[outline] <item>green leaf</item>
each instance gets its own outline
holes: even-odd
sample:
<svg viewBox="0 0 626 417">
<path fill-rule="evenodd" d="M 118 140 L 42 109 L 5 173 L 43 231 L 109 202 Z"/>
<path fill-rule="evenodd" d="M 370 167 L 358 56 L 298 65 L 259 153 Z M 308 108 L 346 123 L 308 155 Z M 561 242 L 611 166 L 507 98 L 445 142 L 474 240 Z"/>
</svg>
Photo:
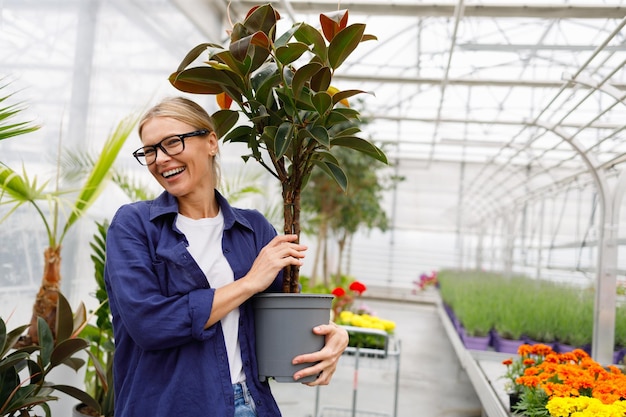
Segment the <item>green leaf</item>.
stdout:
<svg viewBox="0 0 626 417">
<path fill-rule="evenodd" d="M 0 372 L 4 372 L 8 369 L 15 366 L 21 362 L 25 361 L 30 357 L 30 353 L 21 351 L 15 352 L 1 360 L 0 363 Z"/>
<path fill-rule="evenodd" d="M 278 128 L 275 126 L 266 126 L 264 129 L 262 134 L 260 138 L 260 142 L 265 144 L 267 150 L 271 149 L 275 149 L 275 140 Z M 258 154 L 254 157 L 261 156 Z M 257 151 L 258 152 L 258 148 Z"/>
<path fill-rule="evenodd" d="M 365 24 L 354 24 L 345 28 L 338 33 L 330 43 L 328 49 L 328 59 L 331 67 L 334 71 L 341 65 L 350 54 L 354 51 L 361 41 L 365 28 Z"/>
<path fill-rule="evenodd" d="M 296 23 L 288 30 L 281 35 L 274 43 L 275 47 L 278 48 L 286 46 L 294 35 L 301 27 L 304 23 Z M 309 46 L 309 43 L 305 43 L 305 45 Z"/>
<path fill-rule="evenodd" d="M 244 77 L 251 69 L 252 62 L 249 60 L 245 63 L 237 60 L 233 55 L 230 50 L 221 49 L 217 50 L 209 50 L 209 57 L 225 64 L 229 68 L 227 69 L 222 65 L 215 64 L 214 62 L 209 61 L 208 64 L 213 68 L 217 70 L 227 71 L 229 70 L 234 72 L 240 76 L 240 77 Z"/>
<path fill-rule="evenodd" d="M 276 88 L 275 92 L 279 99 L 282 104 L 282 110 L 286 116 L 285 119 L 293 119 L 296 117 L 297 109 L 293 100 L 293 92 L 291 89 L 281 88 Z"/>
<path fill-rule="evenodd" d="M 211 46 L 218 47 L 220 46 L 210 43 L 201 43 L 190 50 L 186 55 L 181 62 L 178 67 L 177 72 L 179 72 L 183 70 L 195 60 L 204 52 L 208 50 L 206 49 Z"/>
<path fill-rule="evenodd" d="M 318 114 L 316 109 L 312 102 L 312 97 L 313 95 L 311 90 L 306 90 L 306 93 L 301 94 L 300 99 L 297 99 L 295 104 L 297 109 L 305 111 L 309 113 L 304 116 L 302 116 L 302 120 L 308 122 L 306 123 L 311 123 L 319 118 L 319 114 Z"/>
<path fill-rule="evenodd" d="M 50 359 L 52 352 L 54 348 L 54 339 L 50 328 L 46 321 L 41 317 L 37 317 L 37 326 L 39 343 L 41 347 L 41 352 L 40 356 L 42 363 L 44 367 L 50 363 Z"/>
<path fill-rule="evenodd" d="M 199 77 L 198 75 L 200 67 L 173 73 L 168 78 L 171 84 L 177 89 L 184 92 L 198 94 L 220 94 L 223 90 L 221 85 L 216 83 L 211 83 L 205 80 L 204 77 Z"/>
<path fill-rule="evenodd" d="M 321 116 L 325 118 L 330 112 L 333 106 L 332 98 L 328 92 L 324 91 L 320 91 L 313 95 L 312 100 L 313 105 L 315 106 L 316 110 Z"/>
<path fill-rule="evenodd" d="M 301 24 L 298 28 L 298 30 L 294 33 L 294 37 L 299 41 L 304 43 L 308 45 L 312 45 L 312 52 L 319 58 L 321 62 L 326 62 L 328 54 L 326 44 L 324 39 L 320 32 L 315 28 L 307 24 Z"/>
<path fill-rule="evenodd" d="M 318 125 L 319 126 L 313 126 L 308 132 L 310 133 L 311 137 L 315 139 L 319 143 L 325 147 L 330 149 L 330 139 L 329 134 L 326 128 Z"/>
<path fill-rule="evenodd" d="M 53 350 L 50 356 L 50 366 L 55 367 L 63 363 L 70 358 L 76 353 L 88 347 L 90 343 L 84 339 L 80 338 L 71 338 L 63 341 L 56 346 Z"/>
<path fill-rule="evenodd" d="M 388 164 L 387 158 L 383 151 L 376 146 L 370 142 L 364 139 L 354 136 L 345 136 L 337 138 L 331 139 L 331 146 L 340 146 L 353 149 L 369 156 L 386 164 Z"/>
<path fill-rule="evenodd" d="M 269 36 L 274 33 L 277 20 L 279 16 L 275 9 L 269 4 L 265 4 L 254 9 L 246 18 L 243 25 L 249 33 L 260 31 Z"/>
<path fill-rule="evenodd" d="M 0 108 L 0 140 L 33 132 L 41 128 L 37 125 L 34 125 L 30 122 L 26 122 L 8 123 L 8 121 L 21 113 L 24 109 L 20 103 L 13 104 Z M 7 94 L 9 95 L 0 96 L 0 103 L 9 100 L 14 94 Z M 0 86 L 0 89 L 6 88 L 6 84 Z"/>
<path fill-rule="evenodd" d="M 55 384 L 51 387 L 70 396 L 100 412 L 101 410 L 100 405 L 95 399 L 85 392 L 77 388 L 72 386 Z"/>
<path fill-rule="evenodd" d="M 253 86 L 256 90 L 256 99 L 267 108 L 274 108 L 276 102 L 273 93 L 273 88 L 279 85 L 282 81 L 275 65 L 276 64 L 271 64 L 273 67 L 268 66 L 265 70 L 264 68 L 262 74 L 255 74 L 255 76 L 252 80 Z"/>
<path fill-rule="evenodd" d="M 325 161 L 341 167 L 341 163 L 333 153 L 327 150 L 323 149 L 320 149 L 316 151 L 316 159 L 320 161 Z"/>
<path fill-rule="evenodd" d="M 292 86 L 293 94 L 296 99 L 300 98 L 300 96 L 304 87 L 309 81 L 313 75 L 314 75 L 322 68 L 321 64 L 317 63 L 310 63 L 303 66 L 295 72 L 292 81 Z"/>
<path fill-rule="evenodd" d="M 338 108 L 334 108 L 330 113 L 327 120 L 327 125 L 332 126 L 332 125 L 358 119 L 359 115 L 360 115 L 358 111 L 354 109 L 350 108 L 345 108 L 342 107 Z"/>
<path fill-rule="evenodd" d="M 324 65 L 311 79 L 310 86 L 311 84 L 311 89 L 317 92 L 322 91 L 327 91 L 330 85 L 332 78 L 332 74 L 330 68 Z"/>
<path fill-rule="evenodd" d="M 229 49 L 235 59 L 244 62 L 243 68 L 245 68 L 244 72 L 239 73 L 240 76 L 246 75 L 260 67 L 266 60 L 270 53 L 270 41 L 268 37 L 265 33 L 259 31 L 254 33 L 251 35 L 231 43 Z"/>
<path fill-rule="evenodd" d="M 353 90 L 346 90 L 337 92 L 337 93 L 332 96 L 333 100 L 333 104 L 335 104 L 344 99 L 363 93 L 368 93 L 365 91 L 361 90 L 357 90 L 351 89 Z"/>
<path fill-rule="evenodd" d="M 63 361 L 62 363 L 77 372 L 81 367 L 85 365 L 85 360 L 80 358 L 74 357 L 70 357 Z"/>
<path fill-rule="evenodd" d="M 24 325 L 12 330 L 8 334 L 7 331 L 6 324 L 2 318 L 0 318 L 0 358 L 4 358 L 8 351 L 12 349 L 13 345 L 16 343 L 19 338 L 30 325 Z"/>
<path fill-rule="evenodd" d="M 239 126 L 234 129 L 230 132 L 224 137 L 224 142 L 245 143 L 249 143 L 253 139 L 254 135 L 254 130 L 252 126 Z"/>
<path fill-rule="evenodd" d="M 356 126 L 351 126 L 339 132 L 335 135 L 336 138 L 344 136 L 352 136 L 360 132 L 362 132 L 361 131 L 360 127 Z"/>
<path fill-rule="evenodd" d="M 314 164 L 320 168 L 336 182 L 341 189 L 345 192 L 348 186 L 348 180 L 346 175 L 339 165 L 337 165 L 328 161 L 313 160 Z"/>
<path fill-rule="evenodd" d="M 239 118 L 239 114 L 237 111 L 229 110 L 219 110 L 211 115 L 214 126 L 215 132 L 218 138 L 222 138 L 226 133 L 230 131 L 237 122 Z"/>
<path fill-rule="evenodd" d="M 67 339 L 72 336 L 73 330 L 73 315 L 71 307 L 68 302 L 66 298 L 59 292 L 58 297 L 56 317 L 56 339 L 57 343 L 61 342 Z"/>
<path fill-rule="evenodd" d="M 287 65 L 297 60 L 305 52 L 310 51 L 307 45 L 303 43 L 290 43 L 284 46 L 278 47 L 276 51 L 276 59 L 284 65 Z"/>
<path fill-rule="evenodd" d="M 246 90 L 241 77 L 231 71 L 227 70 L 221 70 L 211 67 L 195 67 L 174 73 L 168 78 L 174 87 L 184 92 L 200 94 L 217 94 L 225 90 L 225 87 L 230 87 L 239 93 L 231 95 L 234 99 L 241 96 L 241 92 Z"/>
<path fill-rule="evenodd" d="M 58 244 L 60 244 L 67 232 L 71 227 L 85 212 L 94 202 L 98 197 L 106 185 L 105 179 L 110 178 L 113 164 L 126 141 L 134 129 L 138 121 L 139 115 L 131 115 L 120 121 L 113 132 L 107 139 L 86 181 L 81 189 L 75 202 L 71 214 L 67 220 L 60 238 Z"/>
<path fill-rule="evenodd" d="M 278 65 L 274 62 L 267 62 L 263 65 L 250 76 L 250 82 L 252 87 L 257 93 L 257 100 L 259 95 L 258 90 L 266 83 L 278 74 Z M 281 82 L 278 82 L 274 85 L 277 85 Z"/>
<path fill-rule="evenodd" d="M 278 127 L 274 141 L 274 152 L 277 159 L 282 157 L 285 153 L 291 144 L 293 139 L 294 127 L 292 123 L 288 122 L 284 122 Z"/>
<path fill-rule="evenodd" d="M 1 163 L 0 164 L 0 189 L 5 192 L 14 199 L 14 201 L 22 203 L 27 202 L 34 202 L 36 199 L 41 198 L 45 184 L 38 188 L 35 179 L 32 184 L 30 184 L 24 169 L 24 175 L 21 177 L 9 167 Z"/>
</svg>

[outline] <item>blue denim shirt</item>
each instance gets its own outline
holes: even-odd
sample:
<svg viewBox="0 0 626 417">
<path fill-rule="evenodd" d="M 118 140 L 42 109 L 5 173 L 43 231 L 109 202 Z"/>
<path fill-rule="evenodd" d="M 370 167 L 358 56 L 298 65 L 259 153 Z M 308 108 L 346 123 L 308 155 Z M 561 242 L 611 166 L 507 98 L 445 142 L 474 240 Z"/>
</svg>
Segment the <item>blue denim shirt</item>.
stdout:
<svg viewBox="0 0 626 417">
<path fill-rule="evenodd" d="M 179 204 L 173 196 L 164 191 L 156 200 L 131 203 L 119 208 L 108 228 L 105 277 L 113 320 L 116 349 L 114 360 L 115 417 L 234 416 L 234 400 L 223 333 L 219 322 L 205 330 L 204 326 L 210 316 L 215 290 L 209 286 L 207 279 L 188 251 L 186 237 L 174 226 Z M 216 190 L 216 197 L 224 217 L 223 252 L 234 272 L 235 279 L 239 279 L 249 271 L 258 253 L 276 234 L 275 228 L 257 211 L 232 208 Z M 260 417 L 275 417 L 281 415 L 267 382 L 258 381 L 253 317 L 250 301 L 240 307 L 239 334 L 244 371 Z M 281 274 L 267 291 L 280 291 Z"/>
</svg>

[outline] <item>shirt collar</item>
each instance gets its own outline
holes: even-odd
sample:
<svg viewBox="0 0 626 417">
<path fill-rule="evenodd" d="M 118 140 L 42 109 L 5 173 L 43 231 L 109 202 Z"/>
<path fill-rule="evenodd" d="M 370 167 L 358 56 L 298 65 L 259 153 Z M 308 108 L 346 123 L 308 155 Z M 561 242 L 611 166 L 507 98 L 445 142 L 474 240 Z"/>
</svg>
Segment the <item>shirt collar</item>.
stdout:
<svg viewBox="0 0 626 417">
<path fill-rule="evenodd" d="M 163 191 L 153 202 L 150 208 L 150 220 L 152 221 L 158 217 L 166 215 L 178 214 L 178 202 L 175 197 L 166 191 Z M 249 229 L 253 230 L 252 226 L 248 220 L 238 211 L 234 209 L 222 195 L 215 189 L 215 197 L 219 205 L 224 217 L 224 225 L 225 229 L 229 229 L 233 227 L 236 222 Z"/>
</svg>

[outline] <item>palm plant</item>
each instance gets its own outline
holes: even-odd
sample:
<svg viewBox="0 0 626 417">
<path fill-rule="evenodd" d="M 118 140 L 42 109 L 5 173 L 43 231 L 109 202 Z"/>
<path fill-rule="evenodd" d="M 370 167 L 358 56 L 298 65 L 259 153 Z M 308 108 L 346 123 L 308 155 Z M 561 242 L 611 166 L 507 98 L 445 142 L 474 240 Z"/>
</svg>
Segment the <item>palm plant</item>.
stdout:
<svg viewBox="0 0 626 417">
<path fill-rule="evenodd" d="M 61 279 L 61 250 L 64 239 L 74 224 L 80 219 L 99 196 L 110 176 L 110 170 L 122 147 L 137 122 L 137 116 L 129 116 L 120 122 L 105 143 L 102 150 L 78 193 L 74 188 L 61 189 L 57 178 L 53 187 L 48 187 L 49 181 L 39 184 L 36 177 L 30 178 L 24 168 L 21 175 L 4 163 L 0 162 L 0 204 L 10 205 L 10 209 L 0 221 L 4 221 L 21 206 L 26 205 L 32 206 L 42 223 L 47 235 L 47 246 L 44 251 L 44 270 L 40 288 L 35 299 L 30 327 L 20 344 L 25 345 L 38 342 L 37 327 L 37 317 L 43 317 L 51 329 L 55 329 L 56 309 Z M 31 132 L 37 127 L 27 124 L 14 123 L 5 125 L 5 130 L 0 129 L 2 139 Z M 6 120 L 16 115 L 19 110 L 12 106 L 0 109 L 0 120 Z"/>
<path fill-rule="evenodd" d="M 13 121 L 25 109 L 21 103 L 15 103 L 11 104 L 8 102 L 14 94 L 9 93 L 7 94 L 0 94 L 0 140 L 33 132 L 39 129 L 39 125 L 35 125 L 28 121 Z M 8 87 L 8 84 L 0 84 L 0 91 Z"/>
</svg>

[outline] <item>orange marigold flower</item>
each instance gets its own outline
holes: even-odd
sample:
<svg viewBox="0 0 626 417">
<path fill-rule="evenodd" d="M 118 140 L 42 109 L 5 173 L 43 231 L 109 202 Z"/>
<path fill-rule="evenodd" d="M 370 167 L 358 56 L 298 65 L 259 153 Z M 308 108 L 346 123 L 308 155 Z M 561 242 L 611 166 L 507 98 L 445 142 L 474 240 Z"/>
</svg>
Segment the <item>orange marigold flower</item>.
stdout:
<svg viewBox="0 0 626 417">
<path fill-rule="evenodd" d="M 574 349 L 571 353 L 575 355 L 577 358 L 581 359 L 590 358 L 589 354 L 585 351 L 582 349 Z"/>
<path fill-rule="evenodd" d="M 540 383 L 540 381 L 538 377 L 530 375 L 526 375 L 520 377 L 516 379 L 516 383 L 530 387 L 538 387 Z"/>
<path fill-rule="evenodd" d="M 531 358 L 527 358 L 523 360 L 523 365 L 527 366 L 535 364 L 535 360 Z"/>
<path fill-rule="evenodd" d="M 551 353 L 551 354 L 546 355 L 544 359 L 545 362 L 554 363 L 558 363 L 560 362 L 558 354 Z"/>
<path fill-rule="evenodd" d="M 508 366 L 512 364 L 513 362 L 514 361 L 510 358 L 505 360 L 504 361 L 503 359 L 502 364 Z"/>
<path fill-rule="evenodd" d="M 609 365 L 608 368 L 609 372 L 610 372 L 617 375 L 621 375 L 623 374 L 620 368 L 614 365 Z"/>
<path fill-rule="evenodd" d="M 518 352 L 517 350 L 518 355 L 522 356 L 526 356 L 530 355 L 533 351 L 533 347 L 531 345 L 527 344 L 523 344 L 518 347 Z"/>
<path fill-rule="evenodd" d="M 531 352 L 534 354 L 541 356 L 546 356 L 549 354 L 554 353 L 553 349 L 549 346 L 544 344 L 536 344 L 532 346 Z"/>
</svg>

